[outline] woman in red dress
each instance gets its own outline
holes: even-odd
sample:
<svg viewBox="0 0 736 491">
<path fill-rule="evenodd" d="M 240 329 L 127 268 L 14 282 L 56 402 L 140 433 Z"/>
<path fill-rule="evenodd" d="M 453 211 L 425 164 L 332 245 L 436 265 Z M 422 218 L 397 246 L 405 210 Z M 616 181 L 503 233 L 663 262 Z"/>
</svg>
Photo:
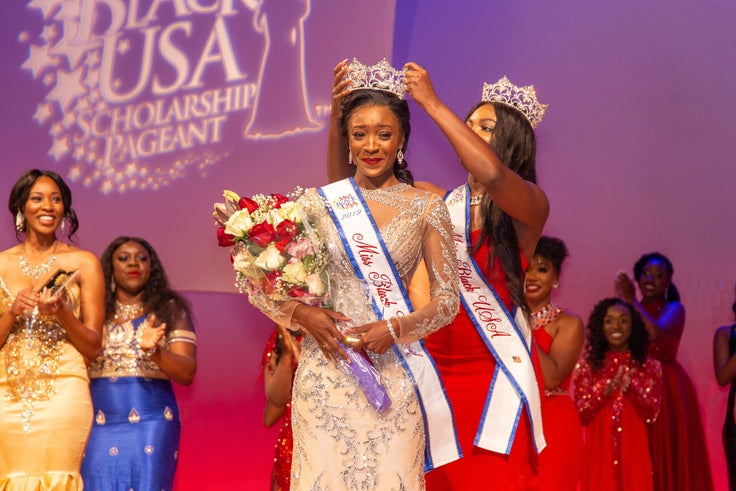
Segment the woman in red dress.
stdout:
<svg viewBox="0 0 736 491">
<path fill-rule="evenodd" d="M 267 401 L 264 410 L 263 419 L 265 427 L 272 427 L 276 422 L 281 421 L 278 437 L 275 446 L 275 452 L 270 491 L 286 491 L 290 489 L 290 475 L 293 447 L 293 440 L 291 424 L 291 395 L 293 379 L 300 349 L 301 335 L 277 325 L 268 341 L 262 360 L 262 368 L 264 372 L 264 382 Z"/>
<path fill-rule="evenodd" d="M 525 281 L 526 299 L 532 311 L 533 336 L 538 348 L 543 376 L 545 392 L 543 419 L 547 446 L 539 457 L 539 478 L 540 488 L 546 491 L 576 491 L 581 474 L 583 441 L 579 415 L 569 393 L 571 375 L 582 349 L 584 334 L 583 322 L 578 315 L 554 304 L 551 298 L 552 290 L 558 287 L 562 263 L 569 254 L 563 240 L 552 237 L 542 236 L 537 244 L 533 260 L 526 272 Z"/>
<path fill-rule="evenodd" d="M 663 373 L 663 395 L 662 406 L 658 420 L 648 428 L 654 474 L 654 489 L 658 491 L 709 491 L 713 489 L 713 484 L 707 448 L 697 395 L 690 377 L 677 360 L 677 352 L 684 327 L 685 311 L 676 288 L 672 282 L 673 268 L 668 258 L 658 252 L 643 255 L 634 265 L 634 276 L 641 294 L 641 300 L 636 300 L 634 284 L 625 273 L 620 273 L 617 277 L 615 286 L 619 297 L 633 305 L 643 318 L 650 341 L 649 355 L 661 362 Z"/>
<path fill-rule="evenodd" d="M 593 309 L 587 327 L 587 351 L 582 361 L 576 366 L 573 377 L 575 401 L 585 428 L 584 460 L 580 491 L 649 491 L 653 489 L 652 468 L 648 442 L 647 427 L 658 415 L 662 392 L 662 372 L 659 362 L 647 356 L 647 336 L 641 316 L 632 306 L 617 298 L 609 298 L 601 301 Z"/>
</svg>

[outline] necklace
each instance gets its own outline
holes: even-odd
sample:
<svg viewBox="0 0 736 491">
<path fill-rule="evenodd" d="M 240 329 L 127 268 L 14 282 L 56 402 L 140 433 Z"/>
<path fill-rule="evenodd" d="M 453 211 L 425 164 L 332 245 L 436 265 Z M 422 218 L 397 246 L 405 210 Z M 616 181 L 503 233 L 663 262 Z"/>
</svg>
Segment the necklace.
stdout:
<svg viewBox="0 0 736 491">
<path fill-rule="evenodd" d="M 549 324 L 557 318 L 562 311 L 562 309 L 550 302 L 549 304 L 539 311 L 531 314 L 532 322 L 532 328 L 536 330 Z"/>
<path fill-rule="evenodd" d="M 26 251 L 25 242 L 23 245 L 23 253 L 19 258 L 19 267 L 23 277 L 31 277 L 36 280 L 43 275 L 49 273 L 56 260 L 55 253 L 54 255 L 58 243 L 55 241 L 49 257 L 42 263 L 38 265 L 31 265 L 26 258 Z"/>
<path fill-rule="evenodd" d="M 144 311 L 144 307 L 143 303 L 127 304 L 123 304 L 116 300 L 115 305 L 114 319 L 121 321 L 134 319 L 140 316 Z"/>
<path fill-rule="evenodd" d="M 471 195 L 470 201 L 470 205 L 472 206 L 479 205 L 481 202 L 485 193 L 477 195 Z"/>
</svg>

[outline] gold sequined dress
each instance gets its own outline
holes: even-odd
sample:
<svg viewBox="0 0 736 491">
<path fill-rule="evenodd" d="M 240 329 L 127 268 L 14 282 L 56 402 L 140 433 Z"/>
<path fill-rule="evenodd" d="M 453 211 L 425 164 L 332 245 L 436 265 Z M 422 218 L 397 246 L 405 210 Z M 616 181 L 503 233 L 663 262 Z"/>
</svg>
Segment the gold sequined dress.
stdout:
<svg viewBox="0 0 736 491">
<path fill-rule="evenodd" d="M 28 490 L 83 490 L 83 485 L 79 471 L 92 420 L 92 405 L 89 392 L 87 373 L 83 357 L 70 342 L 64 330 L 54 318 L 25 314 L 18 317 L 5 343 L 0 348 L 0 487 L 3 491 Z M 14 300 L 14 296 L 0 276 L 0 314 L 8 312 Z M 78 286 L 67 287 L 69 301 L 75 313 L 79 315 Z"/>
<path fill-rule="evenodd" d="M 307 334 L 303 340 L 292 395 L 293 460 L 291 474 L 291 489 L 336 491 L 359 490 L 421 490 L 425 489 L 424 472 L 425 432 L 423 418 L 413 382 L 392 349 L 383 354 L 368 353 L 393 404 L 381 414 L 373 409 L 350 370 L 336 361 L 326 359 L 313 338 Z M 399 319 L 399 341 L 403 344 L 420 339 L 450 323 L 457 313 L 459 304 L 455 249 L 448 212 L 441 198 L 403 184 L 384 189 L 361 191 L 404 285 L 408 284 L 421 260 L 425 259 L 431 287 L 431 300 L 427 305 Z M 320 198 L 310 190 L 298 200 L 328 245 L 330 259 L 328 270 L 335 309 L 351 317 L 353 325 L 360 325 L 377 320 L 367 300 L 364 287 L 357 278 L 337 231 Z M 270 302 L 256 291 L 249 291 L 249 301 L 282 325 L 290 325 L 290 315 L 284 308 Z"/>
</svg>

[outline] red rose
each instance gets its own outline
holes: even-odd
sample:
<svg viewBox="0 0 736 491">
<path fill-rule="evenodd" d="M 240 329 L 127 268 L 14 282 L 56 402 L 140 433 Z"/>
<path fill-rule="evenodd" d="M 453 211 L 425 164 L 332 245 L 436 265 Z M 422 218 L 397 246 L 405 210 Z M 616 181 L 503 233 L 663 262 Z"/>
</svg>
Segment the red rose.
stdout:
<svg viewBox="0 0 736 491">
<path fill-rule="evenodd" d="M 222 247 L 230 247 L 234 245 L 234 236 L 226 233 L 225 231 L 225 227 L 222 226 L 217 228 L 218 245 Z"/>
<path fill-rule="evenodd" d="M 279 238 L 286 238 L 289 240 L 293 239 L 298 233 L 299 229 L 298 225 L 294 222 L 288 219 L 279 223 L 276 228 L 276 232 Z"/>
<path fill-rule="evenodd" d="M 273 207 L 276 209 L 280 208 L 282 204 L 288 202 L 289 200 L 288 198 L 280 194 L 275 193 L 270 195 L 271 200 L 273 203 Z"/>
<path fill-rule="evenodd" d="M 274 241 L 276 237 L 276 231 L 272 225 L 265 221 L 252 227 L 248 233 L 250 240 L 262 247 L 266 247 L 270 243 Z"/>
<path fill-rule="evenodd" d="M 271 295 L 276 288 L 278 279 L 283 275 L 280 271 L 271 271 L 263 277 L 261 284 L 261 288 L 266 295 Z"/>
<path fill-rule="evenodd" d="M 260 207 L 254 200 L 246 197 L 242 197 L 238 202 L 239 207 L 242 209 L 247 209 L 248 213 L 252 213 Z"/>
</svg>

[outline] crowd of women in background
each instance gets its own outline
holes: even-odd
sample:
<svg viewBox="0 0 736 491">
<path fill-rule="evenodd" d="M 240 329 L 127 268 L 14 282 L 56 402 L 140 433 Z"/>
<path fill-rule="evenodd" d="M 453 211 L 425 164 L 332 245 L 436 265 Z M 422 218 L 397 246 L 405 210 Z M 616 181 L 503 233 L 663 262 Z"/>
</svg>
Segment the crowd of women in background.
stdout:
<svg viewBox="0 0 736 491">
<path fill-rule="evenodd" d="M 62 178 L 53 171 L 28 170 L 14 185 L 8 202 L 20 244 L 0 253 L 0 396 L 5 400 L 0 406 L 0 489 L 107 490 L 119 489 L 172 490 L 176 466 L 180 425 L 179 413 L 170 380 L 189 385 L 196 370 L 196 342 L 189 306 L 183 297 L 171 289 L 160 261 L 151 245 L 141 238 L 119 237 L 104 252 L 101 263 L 94 254 L 63 241 L 60 235 L 72 240 L 79 224 L 72 205 L 72 193 Z"/>
</svg>

